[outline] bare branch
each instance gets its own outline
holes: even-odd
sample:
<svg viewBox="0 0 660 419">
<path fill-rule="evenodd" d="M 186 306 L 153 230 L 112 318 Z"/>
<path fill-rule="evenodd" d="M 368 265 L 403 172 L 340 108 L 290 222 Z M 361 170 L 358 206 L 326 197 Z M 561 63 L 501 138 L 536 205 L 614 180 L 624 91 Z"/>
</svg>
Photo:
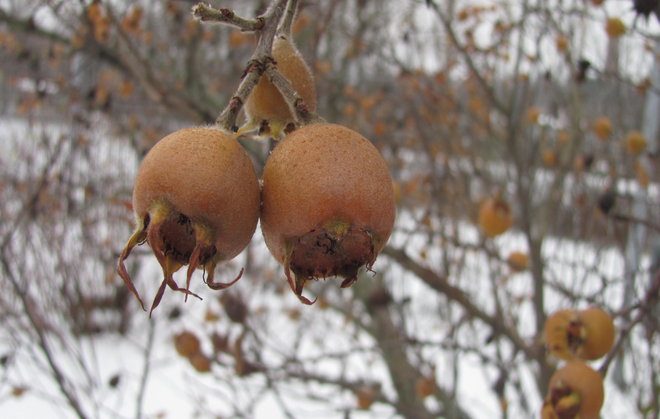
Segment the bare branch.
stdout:
<svg viewBox="0 0 660 419">
<path fill-rule="evenodd" d="M 281 18 L 285 10 L 285 0 L 276 0 L 271 5 L 264 15 L 257 19 L 263 23 L 259 29 L 259 41 L 249 61 L 242 80 L 232 98 L 220 114 L 216 120 L 216 124 L 229 131 L 237 131 L 236 119 L 241 109 L 247 98 L 263 73 L 267 61 L 272 61 L 271 54 L 273 40 Z"/>
<path fill-rule="evenodd" d="M 62 367 L 58 362 L 55 354 L 47 337 L 43 326 L 45 317 L 42 313 L 38 312 L 37 305 L 32 302 L 8 263 L 9 258 L 5 253 L 3 248 L 2 256 L 0 260 L 5 277 L 9 280 L 15 293 L 23 307 L 23 311 L 27 316 L 32 330 L 36 333 L 39 347 L 47 362 L 55 382 L 71 408 L 80 419 L 85 419 L 89 417 L 85 411 L 77 395 L 79 393 L 73 386 L 67 377 Z"/>
<path fill-rule="evenodd" d="M 198 3 L 197 5 L 193 6 L 192 11 L 193 16 L 203 22 L 218 22 L 234 26 L 244 31 L 255 31 L 262 30 L 265 24 L 264 17 L 259 17 L 256 19 L 246 19 L 239 16 L 233 11 L 227 8 L 215 9 L 203 3 Z"/>
<path fill-rule="evenodd" d="M 404 268 L 413 273 L 433 289 L 444 295 L 452 301 L 456 302 L 472 316 L 481 320 L 493 328 L 493 335 L 502 335 L 508 338 L 515 347 L 526 355 L 529 359 L 536 359 L 540 348 L 534 348 L 527 344 L 518 334 L 516 330 L 506 326 L 501 318 L 497 318 L 485 312 L 474 303 L 462 290 L 449 284 L 445 278 L 417 263 L 402 250 L 396 249 L 390 246 L 386 246 L 382 253 L 391 257 Z"/>
<path fill-rule="evenodd" d="M 599 368 L 601 375 L 605 376 L 611 364 L 618 356 L 625 342 L 627 341 L 630 334 L 636 325 L 642 322 L 647 316 L 654 316 L 653 309 L 657 308 L 657 304 L 660 297 L 660 269 L 658 269 L 655 275 L 655 279 L 647 291 L 639 305 L 636 305 L 637 313 L 621 330 L 616 342 Z"/>
<path fill-rule="evenodd" d="M 287 4 L 287 8 L 285 13 L 279 26 L 277 34 L 280 36 L 291 37 L 292 33 L 291 31 L 293 22 L 297 11 L 298 5 L 298 0 L 289 0 Z"/>
</svg>

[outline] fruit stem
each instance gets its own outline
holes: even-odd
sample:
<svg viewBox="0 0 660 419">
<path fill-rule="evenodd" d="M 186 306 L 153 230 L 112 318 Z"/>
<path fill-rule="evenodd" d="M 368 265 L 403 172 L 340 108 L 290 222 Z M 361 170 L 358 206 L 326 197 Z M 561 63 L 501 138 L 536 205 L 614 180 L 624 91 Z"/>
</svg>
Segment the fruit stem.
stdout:
<svg viewBox="0 0 660 419">
<path fill-rule="evenodd" d="M 265 68 L 262 62 L 256 59 L 251 59 L 248 64 L 243 74 L 241 83 L 227 105 L 216 119 L 216 124 L 231 132 L 235 132 L 239 129 L 236 124 L 236 120 L 241 109 L 251 92 L 257 84 Z"/>
<path fill-rule="evenodd" d="M 322 123 L 326 121 L 316 113 L 309 110 L 309 109 L 300 95 L 295 91 L 290 82 L 277 68 L 275 63 L 271 61 L 272 62 L 266 62 L 265 73 L 269 80 L 277 89 L 281 94 L 298 121 L 305 125 L 316 123 Z"/>
<path fill-rule="evenodd" d="M 281 21 L 277 31 L 277 36 L 283 36 L 291 38 L 292 33 L 291 29 L 298 7 L 298 0 L 288 0 L 287 7 L 284 15 Z"/>
<path fill-rule="evenodd" d="M 251 57 L 243 74 L 241 82 L 227 105 L 216 119 L 216 124 L 228 131 L 236 132 L 238 128 L 236 124 L 236 120 L 241 109 L 247 98 L 260 79 L 268 62 L 273 61 L 271 55 L 273 40 L 280 21 L 284 13 L 287 0 L 274 0 L 265 13 L 254 20 L 260 24 L 250 26 L 250 30 L 256 31 L 259 37 L 257 45 Z M 227 9 L 215 10 L 200 3 L 192 9 L 192 14 L 200 20 L 212 20 L 241 25 L 248 20 L 236 16 L 234 12 Z"/>
<path fill-rule="evenodd" d="M 259 36 L 258 42 L 242 76 L 241 82 L 227 105 L 216 119 L 216 125 L 231 132 L 236 132 L 238 128 L 236 121 L 243 105 L 264 72 L 282 95 L 298 121 L 305 125 L 325 121 L 314 112 L 311 112 L 303 100 L 293 88 L 289 80 L 281 74 L 271 56 L 273 40 L 276 33 L 285 37 L 290 37 L 291 25 L 297 6 L 297 0 L 274 0 L 264 14 L 253 21 L 242 18 L 229 9 L 214 9 L 201 3 L 192 8 L 192 15 L 202 21 L 216 21 L 231 24 L 246 30 L 256 31 Z"/>
</svg>

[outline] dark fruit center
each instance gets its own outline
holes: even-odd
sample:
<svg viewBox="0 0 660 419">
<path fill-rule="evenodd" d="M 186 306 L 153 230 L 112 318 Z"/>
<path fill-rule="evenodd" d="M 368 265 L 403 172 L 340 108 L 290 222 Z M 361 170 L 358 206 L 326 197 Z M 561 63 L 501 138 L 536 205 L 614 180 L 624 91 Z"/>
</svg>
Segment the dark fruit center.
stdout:
<svg viewBox="0 0 660 419">
<path fill-rule="evenodd" d="M 572 354 L 578 354 L 585 341 L 581 333 L 583 325 L 578 320 L 572 320 L 569 324 L 567 328 L 567 343 L 570 350 Z"/>
<path fill-rule="evenodd" d="M 374 246 L 370 234 L 364 230 L 350 229 L 345 234 L 337 234 L 318 227 L 299 237 L 294 244 L 290 258 L 290 270 L 295 273 L 297 278 L 312 279 L 340 276 L 346 279 L 341 286 L 348 286 L 357 279 L 357 273 L 359 268 L 365 264 L 369 269 L 375 260 Z"/>
<path fill-rule="evenodd" d="M 558 386 L 551 389 L 550 398 L 551 403 L 554 408 L 555 413 L 559 419 L 574 419 L 578 415 L 580 408 L 580 404 L 570 404 L 567 406 L 561 406 L 561 400 L 569 397 L 573 394 L 572 390 L 566 386 Z"/>
<path fill-rule="evenodd" d="M 182 214 L 178 214 L 178 216 L 172 216 L 167 218 L 159 227 L 159 234 L 162 240 L 163 246 L 163 252 L 166 256 L 170 256 L 175 260 L 183 264 L 187 264 L 195 247 L 196 241 L 195 232 L 190 218 Z"/>
</svg>

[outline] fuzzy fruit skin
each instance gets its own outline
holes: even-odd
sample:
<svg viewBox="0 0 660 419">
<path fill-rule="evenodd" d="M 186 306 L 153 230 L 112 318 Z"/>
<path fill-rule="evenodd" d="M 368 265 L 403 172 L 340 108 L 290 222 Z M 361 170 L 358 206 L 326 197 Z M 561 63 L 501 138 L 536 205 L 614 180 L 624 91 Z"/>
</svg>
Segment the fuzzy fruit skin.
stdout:
<svg viewBox="0 0 660 419">
<path fill-rule="evenodd" d="M 279 36 L 273 41 L 272 56 L 276 63 L 278 69 L 291 83 L 293 88 L 304 101 L 310 111 L 316 112 L 316 92 L 313 76 L 302 56 L 293 43 L 285 37 Z M 293 122 L 294 118 L 288 106 L 275 86 L 263 74 L 259 81 L 246 101 L 244 109 L 250 123 L 258 124 L 263 120 L 269 121 L 273 125 L 284 126 L 289 122 Z"/>
<path fill-rule="evenodd" d="M 174 132 L 161 139 L 149 152 L 139 168 L 133 191 L 133 206 L 137 218 L 144 219 L 154 201 L 162 200 L 192 220 L 206 223 L 215 234 L 216 260 L 230 260 L 246 247 L 255 231 L 259 215 L 259 184 L 254 168 L 247 154 L 241 146 L 230 134 L 216 128 L 185 128 Z"/>
<path fill-rule="evenodd" d="M 604 400 L 604 388 L 602 376 L 596 371 L 581 361 L 572 361 L 556 371 L 552 376 L 549 383 L 549 393 L 546 399 L 544 409 L 551 403 L 550 399 L 553 391 L 564 388 L 579 395 L 579 409 L 577 413 L 580 419 L 597 419 Z"/>
<path fill-rule="evenodd" d="M 598 359 L 607 354 L 614 344 L 615 336 L 615 328 L 611 316 L 603 310 L 597 307 L 591 307 L 578 313 L 580 321 L 586 330 L 586 338 L 580 354 L 583 359 L 592 360 Z"/>
<path fill-rule="evenodd" d="M 547 318 L 544 327 L 544 339 L 549 352 L 560 359 L 569 360 L 596 360 L 607 354 L 614 344 L 616 332 L 611 316 L 603 310 L 597 307 L 591 307 L 581 311 L 566 309 L 558 310 Z"/>
<path fill-rule="evenodd" d="M 363 267 L 370 269 L 391 234 L 395 216 L 395 206 L 392 182 L 387 165 L 377 149 L 366 139 L 356 132 L 340 125 L 320 123 L 305 126 L 287 135 L 278 145 L 267 160 L 263 174 L 261 227 L 266 244 L 273 255 L 284 267 L 285 275 L 294 294 L 305 304 L 314 303 L 301 295 L 307 280 L 337 276 L 343 278 L 342 288 L 351 286 L 358 278 L 358 272 Z"/>
<path fill-rule="evenodd" d="M 392 182 L 386 162 L 372 143 L 358 133 L 340 125 L 321 123 L 305 126 L 286 136 L 277 146 L 267 160 L 263 174 L 261 225 L 266 244 L 275 258 L 281 263 L 285 261 L 287 244 L 291 240 L 301 236 L 331 220 L 340 219 L 359 229 L 367 230 L 373 235 L 376 254 L 382 249 L 391 234 L 395 217 L 395 209 Z"/>
<path fill-rule="evenodd" d="M 259 185 L 254 168 L 247 154 L 233 136 L 221 130 L 210 128 L 187 128 L 175 132 L 160 140 L 149 152 L 138 169 L 133 194 L 133 204 L 136 220 L 136 229 L 129 239 L 120 255 L 117 268 L 118 274 L 145 310 L 144 304 L 125 266 L 125 262 L 134 247 L 147 242 L 163 271 L 163 280 L 153 300 L 150 313 L 158 306 L 167 287 L 178 292 L 199 297 L 190 290 L 191 277 L 196 268 L 202 268 L 206 274 L 204 281 L 211 289 L 218 290 L 225 289 L 239 280 L 244 270 L 230 283 L 214 282 L 213 277 L 216 263 L 235 257 L 248 244 L 256 228 L 260 206 L 260 194 Z M 173 278 L 173 273 L 188 264 L 185 288 L 180 287 Z"/>
</svg>

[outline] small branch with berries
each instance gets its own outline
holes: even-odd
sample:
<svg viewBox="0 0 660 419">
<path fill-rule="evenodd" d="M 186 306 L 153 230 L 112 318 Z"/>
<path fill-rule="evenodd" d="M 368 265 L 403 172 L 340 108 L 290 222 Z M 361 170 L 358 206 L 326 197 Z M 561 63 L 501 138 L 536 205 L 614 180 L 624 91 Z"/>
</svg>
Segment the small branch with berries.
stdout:
<svg viewBox="0 0 660 419">
<path fill-rule="evenodd" d="M 235 12 L 229 9 L 215 9 L 207 5 L 200 3 L 193 7 L 192 12 L 193 16 L 203 22 L 217 22 L 227 24 L 238 28 L 244 31 L 253 31 L 258 33 L 259 40 L 242 76 L 240 83 L 227 105 L 216 119 L 216 124 L 227 130 L 234 132 L 238 129 L 236 121 L 243 105 L 258 82 L 261 76 L 265 73 L 281 94 L 299 122 L 306 124 L 324 121 L 316 113 L 311 112 L 289 81 L 277 68 L 277 64 L 271 56 L 272 46 L 275 35 L 283 30 L 290 31 L 290 26 L 298 4 L 297 0 L 274 0 L 264 14 L 252 20 L 238 16 Z"/>
</svg>

